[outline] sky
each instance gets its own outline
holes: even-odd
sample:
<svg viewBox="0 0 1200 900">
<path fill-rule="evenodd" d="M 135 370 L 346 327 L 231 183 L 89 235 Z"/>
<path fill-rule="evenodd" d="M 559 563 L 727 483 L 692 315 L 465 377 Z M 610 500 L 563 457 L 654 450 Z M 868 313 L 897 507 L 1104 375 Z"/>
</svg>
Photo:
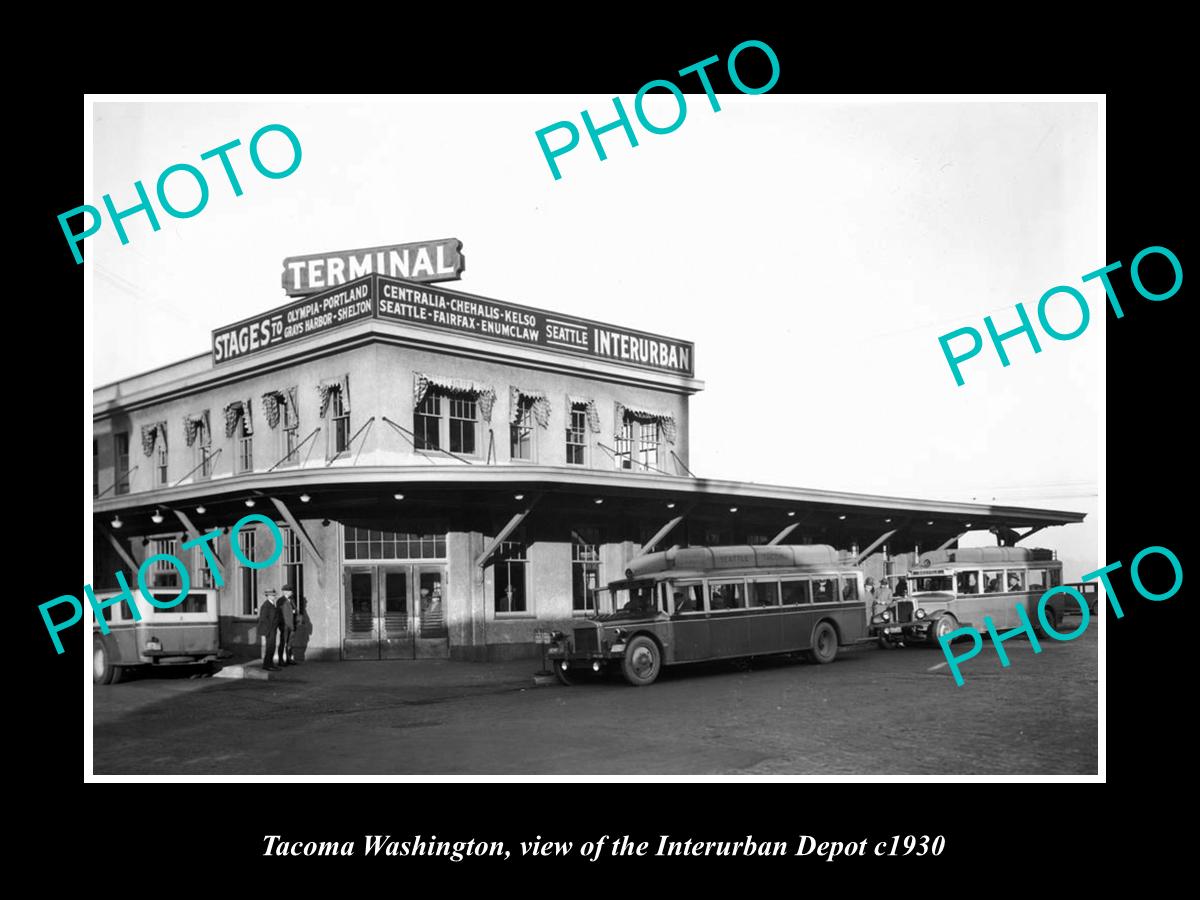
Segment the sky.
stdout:
<svg viewBox="0 0 1200 900">
<path fill-rule="evenodd" d="M 1103 265 L 1096 102 L 929 102 L 719 94 L 719 113 L 700 95 L 689 95 L 683 125 L 668 135 L 649 134 L 634 120 L 637 148 L 617 129 L 602 136 L 608 159 L 598 160 L 580 120 L 586 108 L 598 126 L 615 118 L 611 96 L 339 98 L 331 101 L 95 102 L 92 206 L 108 192 L 119 210 L 136 204 L 135 179 L 152 195 L 160 172 L 177 162 L 195 165 L 209 181 L 209 204 L 191 219 L 160 216 L 159 232 L 140 213 L 124 221 L 130 242 L 122 247 L 110 222 L 86 242 L 87 264 L 94 267 L 90 329 L 95 386 L 208 351 L 211 330 L 284 303 L 280 274 L 284 257 L 445 237 L 461 239 L 467 264 L 458 287 L 467 292 L 695 341 L 696 374 L 707 386 L 691 400 L 691 469 L 702 476 L 806 487 L 1086 511 L 1085 524 L 1043 531 L 1031 544 L 1059 549 L 1070 580 L 1102 564 L 1097 548 L 1099 418 L 1103 405 L 1104 288 L 1080 278 Z M 1040 354 L 1021 336 L 1005 342 L 1012 364 L 1003 368 L 990 346 L 963 366 L 965 385 L 956 386 L 937 337 L 967 325 L 983 333 L 986 314 L 1002 332 L 1019 324 L 1014 305 L 1022 301 L 1033 320 L 1041 294 L 1058 285 L 1073 286 L 1087 298 L 1093 314 L 1089 328 L 1075 341 L 1054 341 L 1039 330 Z M 246 148 L 257 129 L 275 122 L 294 130 L 304 154 L 294 174 L 272 181 L 255 172 Z M 577 124 L 582 143 L 558 159 L 563 178 L 553 179 L 534 132 L 563 119 Z M 236 198 L 218 162 L 199 155 L 237 138 L 243 143 L 229 154 L 244 192 Z M 265 165 L 282 170 L 291 159 L 286 139 L 273 133 L 260 144 Z M 199 191 L 186 175 L 173 175 L 167 193 L 178 208 L 193 207 Z M 1050 322 L 1066 333 L 1080 322 L 1077 307 L 1059 297 L 1049 307 Z M 678 114 L 667 94 L 647 97 L 648 119 L 665 125 Z"/>
</svg>

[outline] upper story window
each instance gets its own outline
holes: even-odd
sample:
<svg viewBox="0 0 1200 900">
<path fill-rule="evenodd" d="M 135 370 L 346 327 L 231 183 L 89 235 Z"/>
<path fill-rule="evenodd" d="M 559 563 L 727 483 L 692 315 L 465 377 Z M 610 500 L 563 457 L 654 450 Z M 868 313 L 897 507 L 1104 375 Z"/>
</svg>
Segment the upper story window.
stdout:
<svg viewBox="0 0 1200 900">
<path fill-rule="evenodd" d="M 485 423 L 490 423 L 495 397 L 495 391 L 488 386 L 471 382 L 414 373 L 414 397 L 413 442 L 417 450 L 439 450 L 467 456 L 483 455 L 482 429 Z"/>
<path fill-rule="evenodd" d="M 449 451 L 466 455 L 476 455 L 478 446 L 478 412 L 476 400 L 470 397 L 449 397 Z"/>
<path fill-rule="evenodd" d="M 211 477 L 212 469 L 211 431 L 208 409 L 200 413 L 184 416 L 185 439 L 187 446 L 194 447 L 194 475 L 198 479 Z"/>
<path fill-rule="evenodd" d="M 569 415 L 566 433 L 566 462 L 571 465 L 586 465 L 586 442 L 585 431 L 587 426 L 586 417 L 586 410 L 583 406 L 572 405 Z"/>
<path fill-rule="evenodd" d="M 234 438 L 235 471 L 240 474 L 254 471 L 253 440 L 253 429 L 250 399 L 235 401 L 225 406 L 226 437 Z"/>
<path fill-rule="evenodd" d="M 328 420 L 327 445 L 327 458 L 332 459 L 349 448 L 351 438 L 350 427 L 350 398 L 348 384 L 348 375 L 344 375 L 339 378 L 321 382 L 318 387 L 320 398 L 319 417 Z"/>
<path fill-rule="evenodd" d="M 570 465 L 588 465 L 589 432 L 597 434 L 600 430 L 600 420 L 594 401 L 583 397 L 567 396 L 568 412 L 566 434 L 566 462 Z"/>
<path fill-rule="evenodd" d="M 167 432 L 167 424 L 164 420 L 156 423 L 141 425 L 141 431 L 142 449 L 145 456 L 153 459 L 153 487 L 163 487 L 168 485 Z"/>
<path fill-rule="evenodd" d="M 616 407 L 615 424 L 615 460 L 617 468 L 638 471 L 663 470 L 665 443 L 674 443 L 676 435 L 674 416 L 637 407 L 628 407 L 618 403 Z"/>
<path fill-rule="evenodd" d="M 268 427 L 277 433 L 275 444 L 276 459 L 271 465 L 275 468 L 293 466 L 298 464 L 300 442 L 299 429 L 298 387 L 292 386 L 282 390 L 271 390 L 261 394 L 261 408 Z"/>
<path fill-rule="evenodd" d="M 441 404 L 442 398 L 439 394 L 428 393 L 416 408 L 414 415 L 414 435 L 416 448 L 420 450 L 434 450 L 441 449 Z"/>
<path fill-rule="evenodd" d="M 542 429 L 548 428 L 550 416 L 550 402 L 544 393 L 522 390 L 515 387 L 510 387 L 510 460 L 532 462 L 536 459 L 536 436 L 535 424 Z"/>
<path fill-rule="evenodd" d="M 130 461 L 130 445 L 128 432 L 121 432 L 114 435 L 115 460 L 114 465 L 116 486 L 114 493 L 120 495 L 129 493 L 130 487 L 129 481 Z"/>
<path fill-rule="evenodd" d="M 533 461 L 533 397 L 519 396 L 512 412 L 512 421 L 510 425 L 510 458 L 514 460 Z"/>
</svg>

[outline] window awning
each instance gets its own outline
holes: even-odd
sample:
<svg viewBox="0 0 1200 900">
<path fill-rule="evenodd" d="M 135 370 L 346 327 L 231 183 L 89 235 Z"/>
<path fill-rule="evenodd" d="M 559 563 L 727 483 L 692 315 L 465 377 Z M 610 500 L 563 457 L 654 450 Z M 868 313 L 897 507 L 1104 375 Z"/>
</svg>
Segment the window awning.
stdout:
<svg viewBox="0 0 1200 900">
<path fill-rule="evenodd" d="M 662 430 L 664 436 L 669 443 L 675 443 L 676 437 L 676 424 L 673 415 L 642 407 L 626 405 L 618 402 L 616 408 L 615 424 L 618 430 L 626 419 L 645 422 L 658 422 Z"/>
<path fill-rule="evenodd" d="M 156 423 L 141 426 L 142 447 L 145 456 L 150 457 L 153 453 L 156 441 L 161 437 L 164 447 L 166 446 L 167 434 L 167 424 L 164 420 Z"/>
<path fill-rule="evenodd" d="M 209 410 L 205 410 L 198 414 L 190 414 L 184 416 L 184 424 L 186 445 L 190 447 L 194 445 L 198 431 L 202 427 L 204 431 L 206 439 L 210 438 L 211 434 L 209 415 Z"/>
<path fill-rule="evenodd" d="M 274 430 L 278 425 L 282 413 L 281 406 L 287 406 L 289 413 L 289 420 L 292 426 L 298 426 L 298 419 L 297 386 L 286 388 L 286 391 L 274 390 L 263 393 L 261 398 L 264 412 L 268 427 Z"/>
<path fill-rule="evenodd" d="M 519 420 L 522 400 L 532 401 L 532 416 L 542 428 L 548 427 L 551 409 L 549 400 L 544 392 L 530 391 L 510 386 L 510 421 L 515 424 Z"/>
<path fill-rule="evenodd" d="M 430 389 L 446 393 L 468 394 L 476 397 L 484 420 L 490 422 L 496 395 L 495 390 L 489 385 L 466 380 L 414 372 L 414 407 L 419 406 Z"/>
<path fill-rule="evenodd" d="M 244 435 L 249 436 L 253 434 L 253 429 L 251 411 L 251 399 L 235 401 L 227 405 L 224 409 L 226 428 L 226 437 L 232 437 L 236 431 L 239 420 L 244 420 Z"/>
<path fill-rule="evenodd" d="M 567 399 L 569 407 L 581 406 L 585 408 L 586 412 L 587 420 L 590 430 L 594 433 L 599 433 L 601 429 L 599 414 L 594 400 L 590 398 L 572 395 L 568 395 Z"/>
<path fill-rule="evenodd" d="M 350 410 L 350 402 L 348 386 L 348 373 L 337 378 L 326 380 L 319 383 L 318 390 L 320 398 L 319 417 L 325 418 L 333 394 L 337 393 L 341 396 L 343 414 L 348 414 Z"/>
</svg>

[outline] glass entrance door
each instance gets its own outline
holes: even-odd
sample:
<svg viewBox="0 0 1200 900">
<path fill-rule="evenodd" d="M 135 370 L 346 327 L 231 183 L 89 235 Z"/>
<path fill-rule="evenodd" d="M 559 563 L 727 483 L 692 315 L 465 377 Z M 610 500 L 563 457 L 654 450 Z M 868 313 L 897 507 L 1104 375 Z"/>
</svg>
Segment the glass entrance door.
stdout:
<svg viewBox="0 0 1200 900">
<path fill-rule="evenodd" d="M 415 642 L 416 656 L 423 658 L 444 658 L 448 656 L 448 634 L 446 624 L 444 591 L 445 583 L 445 568 L 441 566 L 413 566 L 416 573 L 418 596 L 418 607 L 416 611 L 418 620 L 418 635 Z"/>
<path fill-rule="evenodd" d="M 389 659 L 444 658 L 448 656 L 448 639 L 444 608 L 445 566 L 360 565 L 346 567 L 344 573 L 346 629 L 343 644 L 343 659 Z"/>
</svg>

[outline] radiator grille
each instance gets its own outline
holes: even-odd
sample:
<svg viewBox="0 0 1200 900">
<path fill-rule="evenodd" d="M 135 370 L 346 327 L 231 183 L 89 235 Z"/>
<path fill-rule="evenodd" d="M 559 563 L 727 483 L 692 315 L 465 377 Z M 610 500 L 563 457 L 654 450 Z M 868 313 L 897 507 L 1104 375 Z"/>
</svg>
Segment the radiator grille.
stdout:
<svg viewBox="0 0 1200 900">
<path fill-rule="evenodd" d="M 594 652 L 598 650 L 598 636 L 597 629 L 593 627 L 591 628 L 577 628 L 574 632 L 574 648 L 576 652 Z"/>
</svg>

